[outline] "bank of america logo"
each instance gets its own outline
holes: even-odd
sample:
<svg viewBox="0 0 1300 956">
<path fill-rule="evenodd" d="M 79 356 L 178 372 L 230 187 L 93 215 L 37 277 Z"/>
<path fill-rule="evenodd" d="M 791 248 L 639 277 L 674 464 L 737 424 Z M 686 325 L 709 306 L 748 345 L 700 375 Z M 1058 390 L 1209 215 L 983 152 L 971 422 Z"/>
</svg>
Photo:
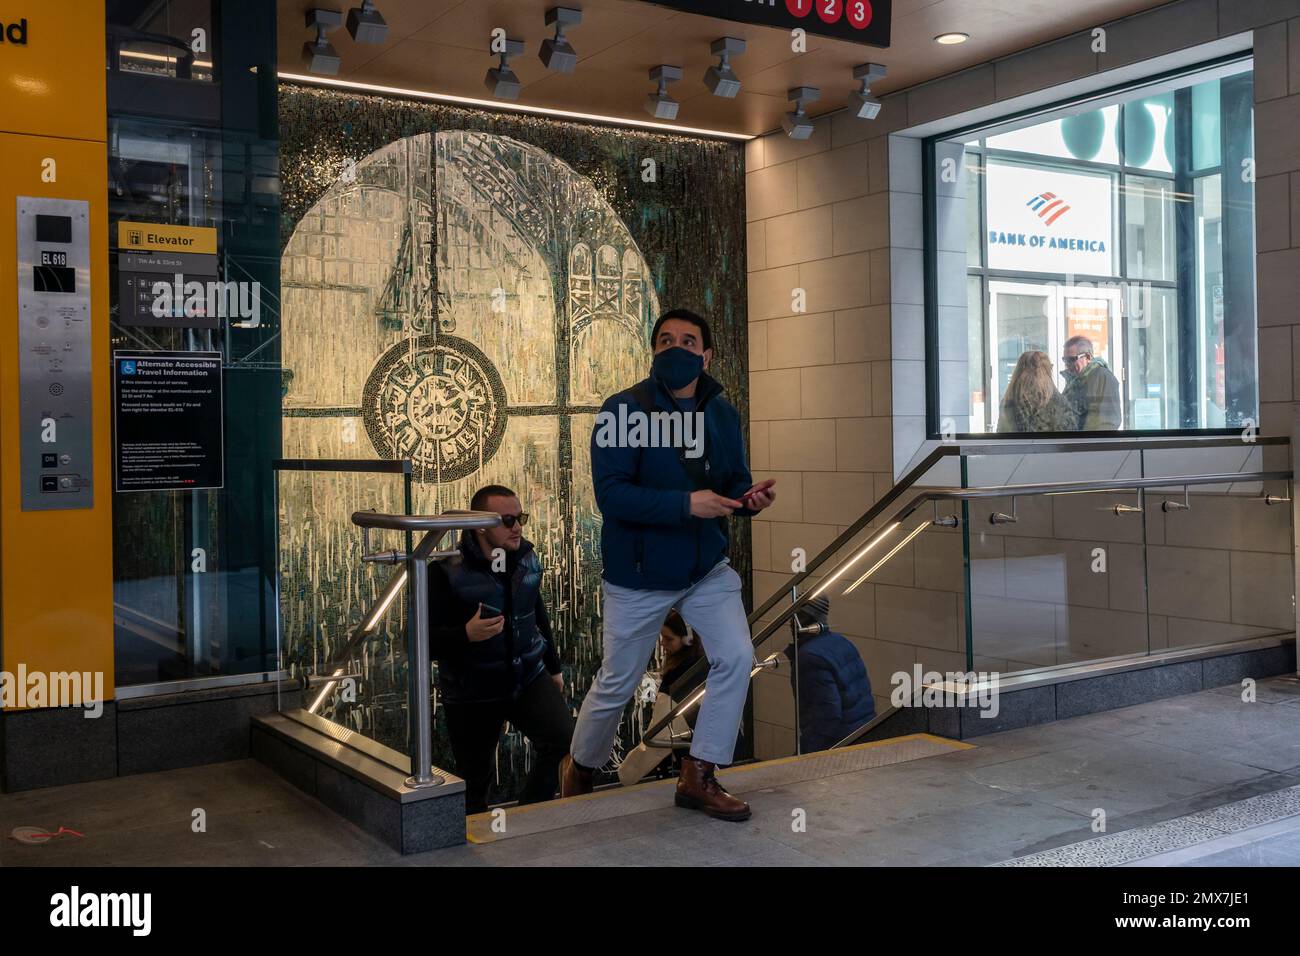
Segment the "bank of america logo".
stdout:
<svg viewBox="0 0 1300 956">
<path fill-rule="evenodd" d="M 1036 212 L 1039 218 L 1044 220 L 1046 225 L 1050 226 L 1072 208 L 1052 192 L 1044 192 L 1030 199 L 1026 205 Z"/>
</svg>

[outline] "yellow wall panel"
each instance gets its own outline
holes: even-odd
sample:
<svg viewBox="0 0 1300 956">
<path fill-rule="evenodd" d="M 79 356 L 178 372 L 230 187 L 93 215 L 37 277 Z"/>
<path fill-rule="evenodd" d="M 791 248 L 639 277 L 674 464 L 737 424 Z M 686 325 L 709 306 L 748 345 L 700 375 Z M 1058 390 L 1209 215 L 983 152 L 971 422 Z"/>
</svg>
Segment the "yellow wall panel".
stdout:
<svg viewBox="0 0 1300 956">
<path fill-rule="evenodd" d="M 0 43 L 0 131 L 102 141 L 106 140 L 105 0 L 0 0 L 0 22 L 9 25 L 25 19 L 27 42 L 21 45 L 8 41 Z"/>
<path fill-rule="evenodd" d="M 15 674 L 22 663 L 30 671 L 101 671 L 109 697 L 113 687 L 112 555 L 109 392 L 107 175 L 104 49 L 104 5 L 102 0 L 63 0 L 41 3 L 0 0 L 0 24 L 27 18 L 27 44 L 0 43 L 0 662 L 4 670 Z M 86 200 L 90 205 L 93 424 L 95 505 L 92 509 L 22 512 L 19 481 L 18 352 L 16 237 L 16 196 Z M 48 158 L 55 162 L 55 181 L 43 176 Z"/>
</svg>

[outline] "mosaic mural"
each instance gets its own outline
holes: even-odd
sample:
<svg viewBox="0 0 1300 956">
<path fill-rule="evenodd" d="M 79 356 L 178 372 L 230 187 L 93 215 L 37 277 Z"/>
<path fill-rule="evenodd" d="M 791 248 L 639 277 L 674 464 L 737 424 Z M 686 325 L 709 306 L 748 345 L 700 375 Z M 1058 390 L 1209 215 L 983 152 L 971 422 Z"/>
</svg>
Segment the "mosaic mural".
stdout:
<svg viewBox="0 0 1300 956">
<path fill-rule="evenodd" d="M 566 689 L 576 705 L 599 665 L 599 516 L 591 486 L 587 447 L 595 413 L 606 396 L 643 378 L 650 362 L 649 331 L 660 310 L 683 305 L 713 319 L 716 373 L 742 414 L 746 414 L 743 153 L 731 144 L 286 86 L 280 96 L 283 202 L 282 341 L 285 458 L 400 458 L 412 461 L 415 513 L 466 507 L 474 489 L 490 481 L 515 488 L 532 519 L 526 531 L 547 569 L 544 589 L 566 673 Z M 281 491 L 281 612 L 286 666 L 308 672 L 323 669 L 362 613 L 384 568 L 359 565 L 358 533 L 346 519 L 357 508 L 391 508 L 397 494 L 354 495 L 373 481 L 316 483 L 308 493 L 298 481 Z M 397 607 L 356 657 L 357 701 L 330 699 L 321 713 L 405 753 L 406 666 Z M 511 729 L 499 749 L 497 799 L 509 799 L 529 760 L 527 746 Z M 745 580 L 749 567 L 748 525 L 736 521 L 731 558 Z M 635 745 L 645 717 L 640 704 L 629 708 L 619 750 Z M 435 763 L 453 765 L 435 714 Z"/>
</svg>

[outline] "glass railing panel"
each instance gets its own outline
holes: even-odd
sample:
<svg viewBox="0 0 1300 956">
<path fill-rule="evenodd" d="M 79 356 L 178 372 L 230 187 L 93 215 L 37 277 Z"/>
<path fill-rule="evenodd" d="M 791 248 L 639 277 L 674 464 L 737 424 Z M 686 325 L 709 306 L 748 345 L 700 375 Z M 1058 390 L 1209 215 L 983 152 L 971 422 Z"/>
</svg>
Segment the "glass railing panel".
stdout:
<svg viewBox="0 0 1300 956">
<path fill-rule="evenodd" d="M 974 670 L 1007 674 L 1104 658 L 1147 653 L 1148 643 L 1143 564 L 1143 526 L 1138 492 L 1103 492 L 1095 493 L 990 498 L 970 501 L 971 638 Z"/>
<path fill-rule="evenodd" d="M 1144 477 L 1182 476 L 1260 472 L 1274 466 L 1266 464 L 1266 457 L 1271 460 L 1273 455 L 1266 456 L 1266 450 L 1277 446 L 1242 441 L 1228 444 L 1177 448 L 1145 448 L 1142 453 Z M 1289 462 L 1280 467 L 1289 471 Z"/>
<path fill-rule="evenodd" d="M 288 675 L 280 684 L 279 711 L 319 729 L 339 728 L 350 732 L 349 743 L 408 772 L 410 750 L 407 627 L 407 595 L 404 564 L 364 563 L 362 531 L 349 520 L 354 511 L 369 510 L 394 514 L 410 514 L 410 476 L 400 471 L 405 462 L 282 462 L 277 469 L 278 593 L 278 639 L 281 667 Z M 397 532 L 371 532 L 370 551 L 406 550 L 406 534 Z M 388 602 L 381 599 L 395 575 L 403 584 Z"/>
<path fill-rule="evenodd" d="M 832 489 L 798 487 L 782 491 L 775 505 L 752 522 L 753 584 L 753 609 L 761 609 L 772 595 L 780 596 L 774 607 L 755 617 L 756 625 L 770 622 L 788 610 L 791 580 L 808 568 L 816 572 L 820 555 L 826 554 L 821 574 L 860 548 L 890 516 L 927 488 L 957 486 L 960 482 L 960 458 L 955 454 L 939 458 L 915 479 L 914 484 L 902 490 L 892 504 L 830 551 L 837 538 L 851 530 L 871 507 L 894 488 L 878 480 L 873 484 L 871 474 L 839 474 L 832 476 L 840 484 Z"/>
<path fill-rule="evenodd" d="M 1141 476 L 1141 456 L 1139 451 L 1029 452 L 1001 452 L 994 454 L 965 454 L 968 487 L 991 487 L 1012 484 L 1044 484 L 1068 481 L 1101 480 Z"/>
<path fill-rule="evenodd" d="M 1207 645 L 1289 633 L 1295 630 L 1294 545 L 1291 504 L 1291 481 L 1247 481 L 1223 485 L 1160 488 L 1147 491 L 1147 572 L 1153 650 Z"/>
<path fill-rule="evenodd" d="M 900 521 L 885 520 L 855 534 L 799 585 L 799 595 L 816 594 L 829 600 L 828 634 L 795 638 L 787 621 L 757 644 L 754 655 L 759 662 L 774 657 L 778 666 L 762 670 L 755 676 L 752 715 L 755 756 L 762 760 L 830 747 L 834 733 L 846 735 L 888 706 L 896 674 L 912 675 L 914 670 L 965 671 L 964 570 L 960 529 L 933 524 L 936 511 L 928 502 Z M 764 624 L 789 608 L 788 596 L 754 628 L 757 636 L 770 628 Z M 793 677 L 795 652 L 808 662 L 796 691 Z M 887 518 L 923 492 L 908 491 Z M 937 512 L 941 517 L 955 513 L 955 505 L 943 502 Z"/>
</svg>

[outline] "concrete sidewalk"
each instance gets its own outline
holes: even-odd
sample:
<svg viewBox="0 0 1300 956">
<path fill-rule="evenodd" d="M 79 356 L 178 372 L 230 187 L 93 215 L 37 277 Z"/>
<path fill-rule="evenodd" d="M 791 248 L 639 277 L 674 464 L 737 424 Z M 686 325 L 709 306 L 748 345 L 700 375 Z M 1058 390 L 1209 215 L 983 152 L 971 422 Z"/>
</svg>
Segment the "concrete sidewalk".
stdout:
<svg viewBox="0 0 1300 956">
<path fill-rule="evenodd" d="M 403 858 L 251 760 L 0 796 L 0 864 L 7 866 L 80 865 L 400 865 L 404 866 L 513 865 L 986 865 L 1096 840 L 1095 811 L 1104 811 L 1107 836 L 1134 830 L 1123 857 L 1108 858 L 1105 843 L 1092 843 L 1086 854 L 1092 865 L 1131 863 L 1138 830 L 1300 785 L 1300 686 L 1294 677 L 1260 682 L 1258 701 L 1245 704 L 1234 686 L 977 739 L 976 747 L 902 763 L 790 782 L 746 794 L 755 814 L 746 824 L 724 823 L 673 807 L 669 790 L 663 807 L 483 845 L 470 845 Z M 1234 837 L 1208 829 L 1202 854 L 1191 844 L 1151 849 L 1153 864 L 1300 864 L 1300 835 L 1281 817 L 1255 820 Z M 27 846 L 10 835 L 21 826 L 61 835 Z M 206 832 L 194 832 L 197 810 L 206 818 Z"/>
</svg>

